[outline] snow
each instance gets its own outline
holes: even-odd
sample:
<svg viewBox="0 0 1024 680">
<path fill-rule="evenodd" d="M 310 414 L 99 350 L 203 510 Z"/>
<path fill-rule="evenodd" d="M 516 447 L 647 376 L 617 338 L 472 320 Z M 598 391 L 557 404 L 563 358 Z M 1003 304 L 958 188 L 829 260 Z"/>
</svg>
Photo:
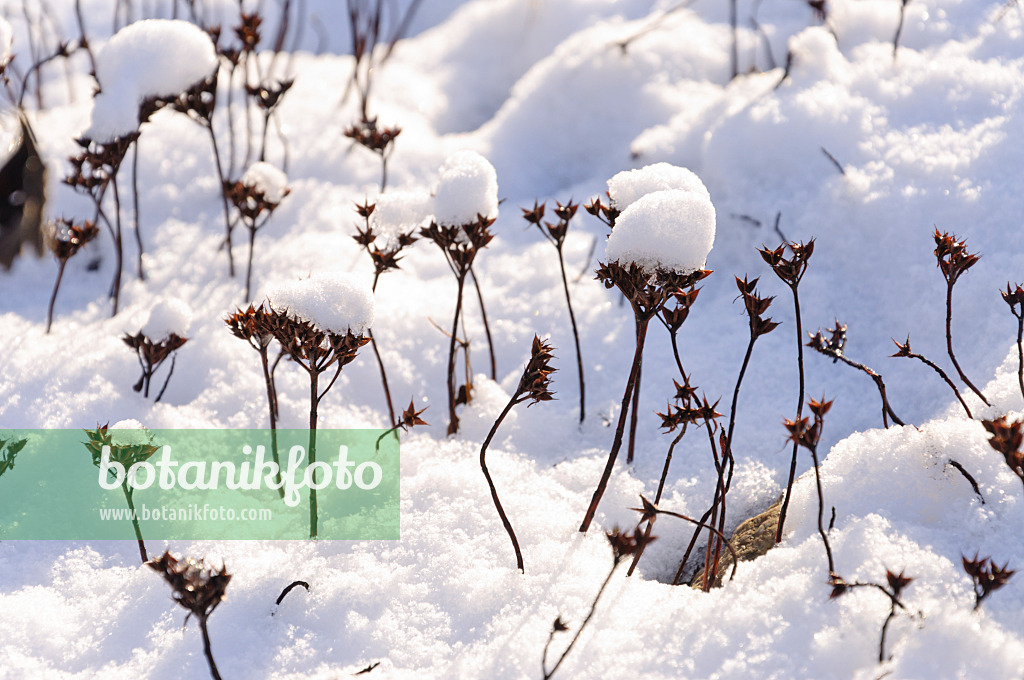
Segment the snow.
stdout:
<svg viewBox="0 0 1024 680">
<path fill-rule="evenodd" d="M 259 161 L 248 167 L 241 179 L 243 186 L 253 189 L 262 194 L 269 203 L 279 204 L 286 194 L 288 187 L 288 179 L 284 172 L 267 162 Z"/>
<path fill-rule="evenodd" d="M 96 71 L 101 90 L 95 97 L 90 124 L 82 136 L 103 143 L 111 141 L 137 130 L 139 126 L 139 106 L 147 99 L 153 97 L 175 96 L 212 75 L 219 66 L 213 43 L 203 30 L 189 22 L 178 20 L 148 19 L 136 22 L 118 31 L 96 55 Z"/>
<path fill-rule="evenodd" d="M 654 497 L 671 437 L 659 432 L 659 417 L 678 377 L 668 337 L 652 322 L 644 355 L 635 464 L 616 463 L 590 533 L 576 531 L 607 458 L 636 336 L 632 311 L 592 276 L 608 229 L 581 210 L 570 224 L 563 251 L 586 371 L 587 418 L 580 426 L 573 341 L 556 252 L 520 215 L 536 201 L 580 200 L 609 191 L 622 212 L 607 247 L 636 227 L 656 229 L 674 242 L 693 219 L 660 219 L 685 205 L 715 217 L 715 236 L 699 298 L 678 336 L 682 362 L 698 390 L 727 412 L 749 335 L 733 276 L 756 278 L 780 327 L 757 341 L 739 393 L 727 530 L 772 504 L 785 486 L 791 455 L 781 420 L 795 416 L 798 387 L 792 294 L 755 251 L 790 240 L 817 240 L 799 291 L 804 331 L 848 324 L 847 356 L 880 372 L 903 427 L 882 428 L 878 394 L 869 376 L 805 349 L 806 396 L 834 398 L 818 452 L 836 570 L 847 580 L 883 581 L 887 569 L 914 577 L 888 630 L 884 663 L 877 660 L 888 598 L 868 587 L 831 600 L 809 454 L 802 450 L 784 541 L 763 557 L 740 565 L 734 581 L 707 594 L 668 585 L 691 533 L 684 523 L 662 516 L 636 573 L 615 572 L 584 633 L 554 678 L 1017 679 L 1024 664 L 1024 574 L 1017 575 L 978 609 L 960 558 L 977 553 L 1024 571 L 1024 493 L 976 419 L 1024 415 L 1017 379 L 1016 324 L 996 291 L 1021 278 L 1024 126 L 1024 12 L 1000 0 L 914 0 L 894 59 L 892 41 L 901 3 L 878 0 L 832 0 L 826 28 L 804 3 L 761 3 L 756 10 L 765 38 L 747 27 L 755 3 L 739 1 L 739 77 L 730 81 L 728 3 L 698 3 L 664 16 L 675 0 L 450 0 L 425 4 L 412 36 L 376 69 L 369 112 L 403 127 L 388 163 L 388 190 L 376 198 L 381 165 L 345 142 L 342 131 L 360 115 L 354 96 L 341 103 L 353 61 L 345 52 L 344 3 L 308 0 L 305 11 L 328 27 L 325 50 L 307 25 L 300 52 L 277 59 L 274 75 L 296 80 L 277 110 L 288 144 L 270 129 L 264 161 L 286 171 L 291 192 L 253 255 L 257 280 L 279 284 L 287 310 L 344 332 L 354 320 L 372 326 L 396 406 L 429 407 L 401 445 L 402 538 L 398 541 L 146 541 L 148 548 L 226 563 L 234 578 L 208 627 L 222 676 L 297 680 L 347 677 L 379 661 L 369 678 L 536 678 L 554 617 L 571 625 L 550 644 L 557 657 L 586 615 L 612 560 L 603 531 L 636 526 L 639 495 Z M 6 428 L 83 428 L 130 419 L 153 428 L 266 428 L 265 384 L 257 354 L 227 331 L 222 319 L 250 302 L 227 272 L 222 207 L 208 134 L 184 116 L 156 115 L 140 140 L 139 205 L 147 278 L 134 276 L 135 242 L 127 226 L 120 312 L 111 319 L 113 248 L 107 231 L 67 264 L 50 334 L 43 333 L 56 267 L 52 258 L 20 258 L 0 279 L 0 423 Z M 171 601 L 165 582 L 140 564 L 134 542 L 4 540 L 0 542 L 0 676 L 12 678 L 209 678 L 198 627 Z M 453 222 L 495 215 L 494 239 L 473 263 L 495 344 L 497 380 L 491 380 L 476 291 L 467 286 L 464 321 L 475 388 L 457 436 L 447 437 L 445 371 L 456 284 L 437 247 L 419 240 L 368 296 L 373 262 L 352 238 L 360 221 L 352 207 L 378 201 L 374 229 L 405 229 L 431 213 Z M 91 113 L 88 61 L 82 54 L 42 68 L 47 109 L 27 111 L 49 171 L 47 216 L 92 219 L 94 206 L 59 182 Z M 891 357 L 894 336 L 956 375 L 945 351 L 945 286 L 932 253 L 934 228 L 954 233 L 983 255 L 954 291 L 952 333 L 958 360 L 993 406 L 964 391 L 972 421 L 940 378 L 918 361 Z M 191 308 L 190 336 L 160 403 L 134 392 L 138 359 L 121 342 L 170 297 Z M 511 410 L 487 449 L 490 472 L 523 548 L 526 572 L 521 575 L 479 466 L 480 446 L 517 387 L 535 333 L 555 345 L 554 402 Z M 363 349 L 318 406 L 323 428 L 384 427 L 388 421 L 376 358 Z M 158 61 L 205 78 L 215 66 L 157 40 L 116 61 L 125 74 L 96 103 L 125 118 L 117 134 L 137 129 L 139 83 L 166 81 Z M 675 449 L 661 507 L 699 518 L 714 495 L 716 472 L 706 433 L 688 432 Z M 309 380 L 285 359 L 276 368 L 280 427 L 302 428 L 309 418 Z M 98 52 L 114 48 L 109 0 L 81 0 L 89 40 Z M 697 251 L 637 237 L 638 257 L 698 267 Z M 236 170 L 244 167 L 246 119 L 237 71 L 233 108 Z M 196 3 L 230 42 L 236 0 Z M 214 124 L 226 165 L 232 165 L 223 73 Z M 266 3 L 262 70 L 269 68 L 280 3 Z M 30 60 L 25 21 L 9 14 L 19 70 Z M 74 0 L 50 0 L 57 22 L 75 36 Z M 127 165 L 121 175 L 122 223 L 131 223 Z M 0 477 L 0 493 L 28 468 L 20 461 Z M 274 605 L 283 587 L 298 578 L 311 583 Z M 6 141 L 18 130 L 9 108 L 0 121 Z M 165 14 L 174 3 L 123 3 Z M 708 195 L 687 184 L 685 167 L 699 177 Z M 977 480 L 981 500 L 951 460 Z M 333 280 L 352 275 L 357 296 Z M 442 210 L 422 203 L 435 190 Z"/>
<path fill-rule="evenodd" d="M 374 322 L 374 301 L 371 289 L 356 276 L 337 272 L 318 272 L 307 278 L 285 282 L 271 289 L 267 294 L 267 302 L 272 309 L 286 313 L 293 318 L 311 323 L 323 332 L 342 334 L 349 332 L 355 335 L 365 335 Z"/>
<path fill-rule="evenodd" d="M 606 259 L 626 266 L 635 262 L 651 272 L 660 269 L 686 274 L 704 268 L 708 255 L 714 243 L 716 219 L 715 210 L 710 198 L 697 192 L 680 189 L 668 189 L 648 193 L 631 202 L 618 218 L 606 244 Z"/>
<path fill-rule="evenodd" d="M 13 37 L 13 33 L 11 25 L 4 17 L 0 16 L 0 65 L 6 65 L 11 56 L 11 49 Z"/>
<path fill-rule="evenodd" d="M 375 200 L 375 207 L 371 217 L 371 223 L 378 232 L 391 236 L 415 231 L 423 224 L 432 212 L 432 204 L 430 195 L 424 191 L 403 190 L 399 189 L 380 194 Z"/>
<path fill-rule="evenodd" d="M 449 156 L 439 170 L 439 177 L 434 196 L 434 218 L 441 225 L 462 225 L 475 222 L 479 216 L 486 218 L 495 218 L 498 213 L 498 188 L 496 171 L 487 159 L 477 152 L 465 149 Z"/>
<path fill-rule="evenodd" d="M 619 172 L 608 181 L 608 192 L 612 205 L 619 210 L 623 211 L 644 195 L 658 191 L 673 189 L 692 192 L 710 201 L 710 195 L 703 183 L 692 171 L 663 162 L 649 165 L 639 169 Z"/>
<path fill-rule="evenodd" d="M 187 303 L 180 299 L 174 298 L 164 298 L 156 300 L 151 310 L 147 320 L 142 328 L 142 333 L 153 342 L 159 342 L 174 334 L 186 338 L 192 322 L 192 312 Z"/>
<path fill-rule="evenodd" d="M 111 434 L 111 444 L 115 446 L 130 446 L 147 444 L 151 443 L 151 436 L 148 430 L 145 429 L 140 422 L 134 419 L 127 419 L 119 421 L 108 428 Z"/>
</svg>

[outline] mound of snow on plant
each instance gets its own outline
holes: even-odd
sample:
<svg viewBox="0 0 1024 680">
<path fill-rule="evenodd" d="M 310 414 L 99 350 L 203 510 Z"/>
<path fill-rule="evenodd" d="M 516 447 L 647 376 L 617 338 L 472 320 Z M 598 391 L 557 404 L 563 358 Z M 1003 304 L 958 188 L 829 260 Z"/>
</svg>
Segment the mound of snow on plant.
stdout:
<svg viewBox="0 0 1024 680">
<path fill-rule="evenodd" d="M 496 171 L 489 161 L 477 152 L 464 149 L 449 156 L 439 170 L 439 177 L 434 197 L 434 218 L 437 223 L 443 225 L 462 225 L 474 222 L 481 216 L 485 218 L 496 218 L 498 213 L 498 188 Z"/>
<path fill-rule="evenodd" d="M 267 293 L 267 302 L 272 309 L 283 312 L 296 319 L 310 323 L 323 332 L 342 334 L 350 332 L 354 335 L 365 335 L 374 322 L 374 300 L 370 288 L 354 275 L 332 272 L 318 272 L 307 278 L 281 284 Z"/>
<path fill-rule="evenodd" d="M 288 191 L 288 179 L 284 172 L 270 164 L 262 161 L 254 163 L 246 170 L 241 179 L 242 185 L 261 194 L 268 203 L 279 204 Z"/>
<path fill-rule="evenodd" d="M 151 310 L 148 318 L 141 330 L 143 334 L 153 342 L 159 342 L 174 334 L 186 338 L 192 322 L 192 311 L 186 302 L 176 298 L 165 298 L 156 302 Z"/>
<path fill-rule="evenodd" d="M 690 170 L 662 162 L 631 170 L 618 173 L 608 180 L 608 192 L 613 208 L 623 211 L 644 195 L 658 191 L 675 189 L 690 192 L 710 200 L 710 194 L 700 178 Z"/>
<path fill-rule="evenodd" d="M 101 143 L 107 143 L 136 131 L 139 126 L 139 107 L 147 99 L 155 97 L 173 97 L 213 75 L 219 64 L 214 46 L 207 33 L 192 23 L 176 20 L 149 19 L 136 22 L 118 31 L 96 56 L 96 71 L 101 90 L 94 99 L 91 122 L 83 136 Z"/>
<path fill-rule="evenodd" d="M 668 189 L 646 194 L 630 203 L 618 218 L 606 245 L 606 260 L 626 266 L 635 262 L 651 272 L 660 269 L 686 274 L 703 268 L 714 243 L 716 223 L 715 209 L 708 195 L 681 189 Z"/>
</svg>

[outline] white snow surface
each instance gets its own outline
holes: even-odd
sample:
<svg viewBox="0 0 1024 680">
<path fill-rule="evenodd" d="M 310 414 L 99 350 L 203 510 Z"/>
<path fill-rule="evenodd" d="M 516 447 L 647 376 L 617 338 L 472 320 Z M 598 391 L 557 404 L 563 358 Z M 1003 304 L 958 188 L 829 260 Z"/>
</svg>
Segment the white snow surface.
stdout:
<svg viewBox="0 0 1024 680">
<path fill-rule="evenodd" d="M 101 91 L 95 96 L 90 125 L 82 135 L 103 144 L 137 130 L 139 126 L 139 106 L 146 98 L 177 95 L 213 74 L 219 64 L 213 44 L 206 32 L 191 23 L 182 20 L 148 19 L 133 23 L 119 31 L 96 53 L 96 69 Z"/>
<path fill-rule="evenodd" d="M 439 176 L 434 195 L 434 219 L 439 225 L 462 225 L 474 222 L 481 216 L 487 218 L 495 218 L 498 213 L 498 188 L 496 171 L 489 161 L 476 151 L 462 150 L 450 155 L 439 169 Z"/>
<path fill-rule="evenodd" d="M 714 243 L 716 222 L 715 210 L 709 198 L 696 192 L 679 189 L 668 189 L 646 194 L 630 203 L 618 218 L 606 244 L 606 259 L 627 266 L 631 263 L 639 264 L 650 272 L 660 269 L 686 274 L 703 268 Z"/>
<path fill-rule="evenodd" d="M 10 23 L 4 17 L 0 16 L 0 64 L 5 65 L 11 57 L 11 49 L 13 37 L 13 31 Z"/>
<path fill-rule="evenodd" d="M 181 337 L 187 337 L 192 321 L 192 310 L 186 302 L 177 298 L 163 298 L 155 301 L 146 322 L 141 329 L 143 334 L 152 341 L 159 342 L 176 333 Z"/>
<path fill-rule="evenodd" d="M 590 532 L 576 531 L 606 462 L 634 347 L 632 310 L 592 277 L 608 228 L 580 210 L 563 250 L 586 373 L 587 419 L 580 425 L 575 355 L 556 252 L 520 218 L 520 207 L 600 195 L 619 172 L 665 163 L 699 174 L 717 211 L 716 236 L 699 299 L 678 336 L 682 362 L 694 385 L 727 414 L 749 335 L 733 276 L 756 278 L 780 327 L 757 341 L 739 393 L 727 530 L 771 504 L 785 486 L 791 459 L 782 420 L 796 416 L 798 386 L 792 294 L 755 252 L 787 239 L 817 242 L 799 293 L 804 335 L 839 320 L 848 325 L 847 356 L 882 373 L 893 409 L 907 425 L 883 428 L 878 393 L 868 375 L 805 350 L 805 395 L 833 399 L 818 452 L 836 570 L 847 580 L 884 582 L 886 569 L 914 577 L 890 626 L 881 664 L 878 640 L 891 603 L 877 590 L 863 587 L 831 601 L 810 456 L 802 450 L 784 541 L 762 558 L 740 564 L 734 582 L 706 594 L 668 585 L 690 536 L 690 526 L 665 516 L 632 578 L 620 566 L 556 678 L 866 680 L 1019 678 L 1024 664 L 1024 574 L 1019 574 L 975 611 L 972 585 L 960 562 L 976 553 L 1024 571 L 1024 489 L 989 443 L 979 418 L 1024 417 L 1024 400 L 1017 382 L 1016 323 L 996 291 L 1024 278 L 1024 56 L 1024 11 L 1002 0 L 916 0 L 907 4 L 898 52 L 892 53 L 900 2 L 831 0 L 826 29 L 804 3 L 738 3 L 739 77 L 730 81 L 729 4 L 697 3 L 666 15 L 676 0 L 442 0 L 424 4 L 409 38 L 375 73 L 369 113 L 403 126 L 388 164 L 389 190 L 428 193 L 439 187 L 438 170 L 456 150 L 475 149 L 494 166 L 501 193 L 480 161 L 461 182 L 475 191 L 442 195 L 456 221 L 504 200 L 491 243 L 473 263 L 495 344 L 497 379 L 491 381 L 476 292 L 468 285 L 464 308 L 475 390 L 457 436 L 447 437 L 445 365 L 456 283 L 436 246 L 418 241 L 375 288 L 373 329 L 397 408 L 412 400 L 430 424 L 402 436 L 402 540 L 389 542 L 147 541 L 147 548 L 225 563 L 233 575 L 225 601 L 208 621 L 213 651 L 223 678 L 325 680 L 346 677 L 380 661 L 368 678 L 540 678 L 541 654 L 556 615 L 571 626 L 551 642 L 549 667 L 578 629 L 612 563 L 603 531 L 636 526 L 639 494 L 654 498 L 671 438 L 657 427 L 678 373 L 667 336 L 652 322 L 643 359 L 635 463 L 619 458 Z M 49 335 L 45 315 L 57 268 L 52 258 L 21 257 L 0 278 L 0 428 L 86 428 L 130 418 L 156 428 L 266 428 L 265 385 L 256 354 L 227 330 L 222 319 L 249 300 L 227 270 L 221 197 L 207 133 L 184 116 L 159 114 L 145 127 L 138 171 L 146 279 L 134 276 L 135 240 L 126 225 L 124 281 L 115 317 L 108 296 L 116 259 L 106 231 L 67 264 Z M 198 628 L 170 598 L 166 583 L 140 563 L 135 542 L 0 541 L 0 678 L 18 680 L 209 678 Z M 273 78 L 296 78 L 277 111 L 286 138 L 290 195 L 253 254 L 258 280 L 290 283 L 315 312 L 338 302 L 312 272 L 344 272 L 368 282 L 373 264 L 352 237 L 358 219 L 351 207 L 378 193 L 379 160 L 343 142 L 343 130 L 360 115 L 355 96 L 339 104 L 351 73 L 342 2 L 307 0 L 302 6 L 328 29 L 326 45 L 306 26 L 301 51 L 275 60 Z M 25 98 L 49 177 L 47 215 L 92 219 L 93 205 L 60 182 L 89 118 L 93 82 L 82 54 L 70 60 L 72 99 L 61 61 L 42 67 L 45 110 Z M 138 361 L 119 338 L 168 296 L 190 305 L 193 327 L 160 404 L 132 391 Z M 955 286 L 952 331 L 958 361 L 993 405 L 964 390 L 972 420 L 939 377 L 918 361 L 890 357 L 895 336 L 955 375 L 945 344 L 945 286 L 932 253 L 934 227 L 954 232 L 984 257 Z M 525 555 L 521 575 L 479 466 L 480 445 L 517 386 L 535 333 L 552 338 L 555 401 L 510 411 L 487 450 L 488 465 Z M 323 428 L 384 427 L 388 417 L 374 354 L 363 350 L 319 405 Z M 714 495 L 716 473 L 706 433 L 689 431 L 676 448 L 660 506 L 699 518 Z M 214 67 L 158 40 L 118 61 L 127 83 L 164 81 L 159 62 L 204 75 Z M 308 423 L 308 380 L 284 360 L 276 370 L 281 428 Z M 235 159 L 227 142 L 226 73 L 214 121 L 226 166 L 245 166 L 245 110 L 237 71 L 234 94 Z M 110 0 L 81 0 L 87 35 L 96 50 L 112 42 Z M 201 4 L 208 24 L 237 25 L 236 0 L 210 0 Z M 27 26 L 19 11 L 9 14 L 19 69 L 30 62 Z M 260 68 L 268 71 L 280 3 L 267 3 Z M 78 35 L 73 0 L 49 0 L 66 37 Z M 286 149 L 272 126 L 264 160 L 283 170 Z M 138 94 L 133 84 L 118 111 L 135 130 Z M 0 122 L 5 143 L 19 128 L 8 107 Z M 311 583 L 274 606 L 282 588 L 298 578 Z M 134 10 L 170 13 L 172 3 L 130 3 Z M 18 464 L 0 477 L 0 493 L 24 471 Z M 129 225 L 133 209 L 122 182 L 122 222 Z M 980 496 L 949 461 L 955 460 L 976 479 Z M 755 9 L 764 36 L 746 28 Z M 235 240 L 235 268 L 249 253 Z"/>
<path fill-rule="evenodd" d="M 691 192 L 710 200 L 710 193 L 697 175 L 687 168 L 682 168 L 663 162 L 649 165 L 639 169 L 622 171 L 608 180 L 608 192 L 612 205 L 620 211 L 624 210 L 644 195 L 658 191 L 673 189 Z"/>
<path fill-rule="evenodd" d="M 287 313 L 293 318 L 311 323 L 322 331 L 340 334 L 351 332 L 355 335 L 365 335 L 374 322 L 374 299 L 370 288 L 357 275 L 335 272 L 317 272 L 309 277 L 285 282 L 271 289 L 267 294 L 267 302 L 272 309 Z"/>
<path fill-rule="evenodd" d="M 243 174 L 240 180 L 244 186 L 255 190 L 262 194 L 267 201 L 274 204 L 279 204 L 283 199 L 288 189 L 288 179 L 284 172 L 270 163 L 259 161 L 249 166 Z"/>
</svg>

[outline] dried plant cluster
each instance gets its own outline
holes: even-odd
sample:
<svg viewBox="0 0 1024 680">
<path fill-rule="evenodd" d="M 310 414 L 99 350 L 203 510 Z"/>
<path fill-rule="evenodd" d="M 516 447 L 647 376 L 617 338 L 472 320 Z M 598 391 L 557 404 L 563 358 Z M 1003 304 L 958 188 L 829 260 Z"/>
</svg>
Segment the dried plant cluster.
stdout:
<svg viewBox="0 0 1024 680">
<path fill-rule="evenodd" d="M 456 413 L 456 406 L 470 402 L 472 387 L 468 372 L 468 349 L 466 358 L 467 364 L 466 383 L 456 388 L 455 359 L 459 324 L 463 314 L 463 299 L 466 280 L 478 255 L 491 241 L 494 237 L 490 230 L 495 220 L 479 214 L 476 220 L 462 225 L 451 225 L 439 224 L 435 221 L 420 231 L 420 236 L 432 242 L 441 250 L 457 284 L 456 303 L 450 338 L 447 367 L 447 386 L 449 418 L 447 432 L 451 436 L 459 431 L 459 419 Z"/>
<path fill-rule="evenodd" d="M 628 262 L 599 262 L 595 278 L 628 302 L 633 317 L 635 343 L 607 460 L 579 529 L 586 532 L 593 522 L 624 444 L 627 464 L 634 460 L 645 346 L 653 319 L 667 330 L 676 370 L 671 396 L 658 416 L 664 433 L 672 435 L 653 502 L 642 495 L 635 529 L 605 533 L 612 551 L 612 566 L 568 645 L 549 669 L 548 652 L 556 636 L 572 629 L 560 615 L 554 620 L 541 659 L 544 680 L 556 674 L 591 619 L 615 571 L 629 558 L 628 574 L 635 571 L 660 514 L 694 526 L 672 582 L 683 583 L 689 569 L 703 591 L 724 583 L 727 563 L 731 580 L 741 559 L 725 532 L 736 463 L 734 445 L 740 392 L 757 341 L 781 325 L 768 315 L 775 298 L 758 292 L 759 278 L 734 278 L 750 332 L 726 416 L 717 410 L 721 401 L 698 392 L 682 362 L 678 336 L 699 298 L 699 283 L 713 272 L 702 268 L 685 273 Z M 283 73 L 279 67 L 293 3 L 283 0 L 277 36 L 266 37 L 264 8 L 248 13 L 240 1 L 236 22 L 226 30 L 204 24 L 196 2 L 186 2 L 191 20 L 205 29 L 215 48 L 219 67 L 184 91 L 140 102 L 136 129 L 107 142 L 81 138 L 63 183 L 92 201 L 92 218 L 56 220 L 50 246 L 59 266 L 47 316 L 47 333 L 67 262 L 105 230 L 113 245 L 112 313 L 118 313 L 125 249 L 120 174 L 130 151 L 138 277 L 145 278 L 137 180 L 142 129 L 161 109 L 183 114 L 205 130 L 211 145 L 224 221 L 223 247 L 234 278 L 233 230 L 241 223 L 250 236 L 244 298 L 252 299 L 254 241 L 282 201 L 245 180 L 245 172 L 272 155 L 287 171 L 289 149 L 281 119 L 293 82 L 290 56 Z M 801 447 L 811 454 L 818 504 L 817 527 L 825 552 L 832 600 L 864 587 L 884 593 L 891 606 L 881 628 L 878 661 L 885 662 L 889 623 L 901 613 L 913 616 L 903 598 L 914 578 L 887 569 L 884 582 L 845 581 L 839 572 L 824 519 L 826 504 L 820 475 L 822 431 L 833 401 L 805 399 L 804 346 L 868 375 L 879 393 L 883 427 L 904 426 L 889 401 L 881 373 L 847 356 L 848 328 L 837 319 L 833 327 L 804 336 L 799 289 L 815 249 L 815 241 L 793 242 L 783 237 L 776 217 L 775 230 L 784 240 L 777 248 L 760 247 L 760 257 L 792 295 L 797 346 L 798 396 L 795 413 L 781 422 L 793 454 L 774 541 L 782 541 Z M 232 334 L 257 351 L 264 380 L 273 459 L 280 464 L 276 433 L 280 420 L 276 371 L 283 359 L 300 367 L 309 378 L 308 466 L 316 462 L 316 432 L 321 402 L 363 346 L 370 343 L 379 369 L 388 412 L 388 435 L 426 424 L 413 398 L 402 414 L 396 414 L 383 361 L 372 331 L 337 333 L 266 303 L 240 308 L 223 320 Z M 483 215 L 459 224 L 433 223 L 387 235 L 371 221 L 377 204 L 366 200 L 354 208 L 361 221 L 353 238 L 372 260 L 374 292 L 381 275 L 398 269 L 406 250 L 421 238 L 437 245 L 457 283 L 446 365 L 447 435 L 459 433 L 458 407 L 471 401 L 473 389 L 463 295 L 468 281 L 476 288 L 490 353 L 491 378 L 498 378 L 493 344 L 474 265 L 493 238 L 494 217 Z M 345 0 L 354 67 L 343 101 L 353 92 L 358 99 L 358 116 L 339 133 L 379 159 L 379 192 L 384 193 L 401 126 L 382 123 L 371 111 L 374 77 L 407 30 L 421 0 L 413 0 L 400 15 L 391 4 L 374 0 Z M 168 581 L 174 600 L 198 620 L 212 677 L 221 679 L 211 651 L 207 621 L 223 600 L 231 575 L 198 559 L 177 559 L 168 552 L 150 561 L 138 520 L 132 519 L 141 559 Z M 675 449 L 688 431 L 707 438 L 716 473 L 713 496 L 703 515 L 694 517 L 660 507 Z M 516 405 L 552 400 L 552 346 L 535 335 L 521 379 L 481 445 L 478 460 L 496 510 L 512 544 L 518 570 L 525 572 L 523 551 L 487 466 L 487 450 L 502 423 Z M 551 209 L 536 201 L 521 214 L 555 248 L 574 340 L 579 390 L 579 423 L 586 415 L 584 364 L 563 249 L 579 205 L 570 200 Z M 991 403 L 966 375 L 954 353 L 952 335 L 954 285 L 981 259 L 958 236 L 934 229 L 934 257 L 945 282 L 945 341 L 955 377 L 987 407 Z M 77 40 L 59 40 L 20 71 L 0 62 L 0 81 L 11 103 L 23 110 L 30 96 L 43 109 L 43 72 L 50 63 L 84 51 L 97 71 L 79 11 Z M 132 388 L 148 398 L 153 376 L 170 357 L 170 367 L 155 400 L 161 400 L 174 369 L 176 353 L 189 339 L 176 333 L 153 339 L 141 331 L 121 338 L 136 354 L 143 374 Z M 1023 422 L 1004 416 L 980 422 L 1010 471 L 1024 483 Z M 159 448 L 151 441 L 116 445 L 107 425 L 86 431 L 86 447 L 98 467 L 103 450 L 126 468 L 152 457 Z M 1016 571 L 977 554 L 961 559 L 979 607 L 990 594 L 1007 585 Z M 1018 380 L 1024 396 L 1024 288 L 1008 283 L 1001 296 L 1017 322 Z M 949 372 L 910 347 L 909 335 L 892 356 L 919 360 L 939 375 L 972 420 L 972 410 Z M 597 198 L 582 208 L 612 230 L 623 214 L 610 195 L 607 205 Z M 26 440 L 0 440 L 0 476 L 11 470 Z M 730 1 L 731 78 L 739 77 L 735 1 Z M 309 536 L 318 537 L 316 489 L 309 496 Z M 829 18 L 824 0 L 807 0 L 817 19 L 828 26 Z M 981 498 L 977 482 L 960 462 L 951 461 Z M 904 0 L 892 47 L 895 59 L 906 7 Z M 458 349 L 465 358 L 465 377 L 460 385 L 456 369 Z M 130 22 L 115 2 L 114 28 Z M 123 482 L 124 501 L 134 512 L 133 490 Z M 282 592 L 277 604 L 295 587 L 310 585 L 297 580 Z M 271 60 L 260 59 L 260 50 L 270 47 Z M 821 148 L 842 173 L 843 165 Z"/>
<path fill-rule="evenodd" d="M 221 680 L 221 676 L 215 662 L 212 652 L 207 622 L 214 610 L 224 601 L 226 589 L 232 578 L 224 566 L 217 568 L 207 565 L 203 559 L 179 559 L 171 555 L 169 551 L 165 551 L 160 557 L 146 563 L 149 567 L 158 572 L 171 587 L 173 600 L 189 612 L 189 616 L 194 616 L 198 621 L 202 636 L 204 652 L 212 677 L 216 680 Z"/>
</svg>

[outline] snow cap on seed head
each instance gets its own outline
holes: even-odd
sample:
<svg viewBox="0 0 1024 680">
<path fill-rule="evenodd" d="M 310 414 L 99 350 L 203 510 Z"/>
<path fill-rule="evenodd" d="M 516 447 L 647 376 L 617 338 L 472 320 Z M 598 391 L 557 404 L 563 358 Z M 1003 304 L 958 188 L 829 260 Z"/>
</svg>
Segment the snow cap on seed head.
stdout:
<svg viewBox="0 0 1024 680">
<path fill-rule="evenodd" d="M 657 191 L 676 189 L 693 192 L 710 200 L 710 194 L 697 175 L 688 169 L 672 165 L 664 161 L 638 169 L 619 172 L 607 182 L 609 195 L 613 207 L 622 211 L 642 196 Z"/>
<path fill-rule="evenodd" d="M 336 272 L 318 272 L 307 278 L 282 284 L 270 290 L 267 295 L 267 302 L 271 309 L 285 313 L 298 320 L 311 323 L 321 331 L 341 335 L 350 332 L 354 335 L 364 335 L 374 322 L 374 300 L 370 287 L 353 275 Z"/>
<path fill-rule="evenodd" d="M 147 19 L 132 23 L 118 31 L 96 55 L 96 74 L 101 90 L 95 97 L 90 126 L 82 135 L 104 145 L 134 132 L 139 128 L 139 107 L 147 99 L 154 97 L 173 97 L 211 76 L 219 66 L 215 48 L 208 34 L 190 22 L 179 20 Z"/>
<path fill-rule="evenodd" d="M 180 299 L 174 298 L 164 298 L 157 302 L 150 311 L 149 317 L 141 331 L 151 342 L 158 343 L 175 334 L 181 337 L 186 337 L 192 321 L 192 312 L 188 305 Z"/>
<path fill-rule="evenodd" d="M 609 191 L 614 205 L 622 209 L 606 245 L 606 260 L 626 266 L 633 262 L 651 271 L 660 269 L 686 274 L 705 268 L 707 257 L 713 246 L 716 228 L 716 213 L 709 194 L 701 181 L 691 171 L 663 163 L 618 175 L 609 180 Z"/>
<path fill-rule="evenodd" d="M 496 171 L 489 161 L 477 152 L 469 150 L 461 150 L 449 156 L 439 170 L 439 177 L 434 199 L 434 217 L 437 224 L 452 226 L 468 224 L 476 221 L 479 215 L 485 218 L 496 218 L 498 214 L 498 192 Z"/>
</svg>

